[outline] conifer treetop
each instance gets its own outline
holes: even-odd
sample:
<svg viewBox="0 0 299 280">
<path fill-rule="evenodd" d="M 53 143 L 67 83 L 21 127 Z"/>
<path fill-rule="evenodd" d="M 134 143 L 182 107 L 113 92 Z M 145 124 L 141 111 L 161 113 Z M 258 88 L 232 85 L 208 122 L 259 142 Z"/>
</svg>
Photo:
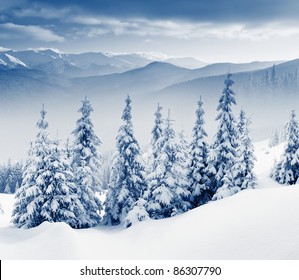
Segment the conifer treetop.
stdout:
<svg viewBox="0 0 299 280">
<path fill-rule="evenodd" d="M 123 112 L 122 116 L 122 120 L 124 120 L 127 124 L 132 125 L 132 115 L 131 111 L 132 111 L 131 103 L 132 103 L 131 99 L 129 95 L 127 95 L 127 97 L 125 101 L 126 105 Z"/>
<path fill-rule="evenodd" d="M 42 108 L 40 112 L 41 117 L 38 121 L 37 123 L 37 127 L 40 129 L 44 129 L 48 128 L 48 123 L 45 119 L 45 117 L 47 113 L 44 108 L 44 104 L 42 104 Z"/>
<path fill-rule="evenodd" d="M 90 102 L 85 95 L 85 99 L 81 101 L 82 103 L 82 107 L 77 111 L 82 113 L 83 118 L 86 118 L 90 116 L 90 114 L 93 110 L 92 106 L 91 106 Z"/>
</svg>

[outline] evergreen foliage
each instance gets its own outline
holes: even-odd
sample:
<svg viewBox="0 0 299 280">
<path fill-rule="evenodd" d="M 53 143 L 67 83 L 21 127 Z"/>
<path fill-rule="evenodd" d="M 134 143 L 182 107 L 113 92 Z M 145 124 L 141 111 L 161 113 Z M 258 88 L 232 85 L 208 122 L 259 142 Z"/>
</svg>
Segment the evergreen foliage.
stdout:
<svg viewBox="0 0 299 280">
<path fill-rule="evenodd" d="M 139 222 L 150 219 L 146 209 L 146 200 L 142 199 L 144 198 L 139 198 L 137 202 L 134 203 L 133 207 L 128 213 L 124 221 L 124 226 L 127 228 L 138 222 Z"/>
<path fill-rule="evenodd" d="M 15 202 L 12 214 L 12 221 L 17 227 L 24 228 L 30 228 L 38 226 L 44 221 L 53 222 L 65 222 L 73 227 L 78 227 L 78 220 L 82 208 L 78 199 L 76 187 L 73 183 L 73 177 L 69 163 L 64 154 L 62 154 L 57 141 L 54 142 L 50 140 L 47 130 L 49 123 L 45 120 L 46 112 L 43 107 L 41 111 L 41 117 L 37 124 L 38 132 L 35 141 L 31 143 L 23 173 L 23 178 L 21 186 L 17 191 L 15 197 Z"/>
<path fill-rule="evenodd" d="M 0 193 L 14 194 L 18 188 L 21 184 L 22 180 L 22 171 L 23 167 L 21 163 L 17 161 L 14 165 L 9 159 L 7 163 L 0 166 Z"/>
<path fill-rule="evenodd" d="M 196 119 L 195 124 L 193 130 L 193 135 L 190 147 L 189 157 L 188 172 L 189 189 L 191 193 L 191 197 L 192 209 L 206 203 L 211 200 L 213 194 L 210 189 L 210 179 L 208 175 L 208 161 L 209 147 L 206 141 L 207 134 L 204 128 L 205 121 L 204 120 L 204 114 L 203 103 L 201 100 L 197 102 L 198 107 L 196 113 Z"/>
<path fill-rule="evenodd" d="M 284 151 L 280 159 L 277 163 L 273 170 L 272 176 L 275 180 L 281 184 L 291 185 L 296 183 L 298 179 L 299 175 L 299 133 L 298 122 L 296 119 L 296 115 L 294 110 L 291 112 L 289 121 L 286 125 L 286 137 L 287 142 L 284 148 Z"/>
<path fill-rule="evenodd" d="M 236 122 L 232 112 L 232 105 L 235 105 L 236 103 L 234 96 L 235 94 L 231 88 L 234 82 L 231 78 L 231 74 L 227 74 L 225 81 L 225 87 L 220 98 L 218 107 L 217 108 L 218 114 L 216 119 L 219 123 L 218 129 L 212 147 L 213 150 L 210 156 L 210 165 L 209 169 L 211 173 L 214 172 L 215 176 L 215 180 L 211 182 L 211 187 L 212 193 L 216 193 L 220 187 L 228 188 L 227 187 L 231 188 L 233 183 L 234 182 L 230 182 L 232 179 L 232 175 L 226 173 L 230 173 L 232 168 L 235 164 L 236 158 L 237 139 Z M 214 199 L 221 196 L 215 196 Z"/>
<path fill-rule="evenodd" d="M 175 133 L 172 127 L 172 121 L 169 115 L 165 123 L 166 126 L 163 131 L 162 137 L 160 137 L 157 143 L 161 149 L 155 161 L 156 168 L 148 175 L 149 183 L 149 190 L 147 210 L 151 218 L 158 219 L 170 217 L 183 212 L 189 208 L 187 201 L 190 195 L 187 189 L 188 185 L 187 177 L 185 172 L 183 156 L 182 149 L 177 142 Z"/>
<path fill-rule="evenodd" d="M 112 164 L 110 178 L 110 186 L 105 204 L 105 210 L 104 223 L 110 225 L 118 224 L 123 222 L 137 200 L 142 197 L 146 189 L 145 168 L 142 158 L 142 153 L 139 145 L 134 136 L 132 120 L 131 105 L 131 100 L 129 96 L 127 96 L 125 103 L 126 104 L 122 115 L 123 124 L 120 128 L 116 139 L 117 147 L 117 151 Z"/>
<path fill-rule="evenodd" d="M 86 97 L 82 102 L 82 107 L 77 111 L 81 113 L 81 117 L 77 121 L 76 128 L 72 133 L 74 137 L 74 140 L 72 152 L 72 166 L 75 178 L 74 182 L 77 185 L 79 198 L 84 210 L 81 216 L 80 227 L 83 228 L 91 227 L 97 225 L 100 221 L 100 212 L 102 209 L 102 205 L 99 199 L 96 195 L 95 191 L 101 191 L 100 173 L 101 163 L 101 156 L 99 155 L 97 150 L 101 143 L 100 139 L 97 136 L 94 131 L 94 127 L 90 115 L 93 109 Z"/>
</svg>

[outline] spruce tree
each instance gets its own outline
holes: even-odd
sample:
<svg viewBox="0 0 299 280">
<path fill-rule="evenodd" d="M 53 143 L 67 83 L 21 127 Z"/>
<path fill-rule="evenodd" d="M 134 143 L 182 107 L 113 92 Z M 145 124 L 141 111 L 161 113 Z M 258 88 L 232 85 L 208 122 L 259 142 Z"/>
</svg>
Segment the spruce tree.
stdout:
<svg viewBox="0 0 299 280">
<path fill-rule="evenodd" d="M 204 128 L 205 121 L 204 120 L 204 114 L 203 103 L 201 100 L 197 102 L 198 106 L 196 113 L 196 119 L 195 124 L 193 130 L 193 134 L 192 141 L 190 145 L 188 171 L 189 189 L 191 193 L 191 199 L 192 209 L 206 203 L 211 200 L 213 194 L 210 189 L 210 180 L 208 174 L 208 161 L 209 147 L 206 141 L 207 134 Z"/>
<path fill-rule="evenodd" d="M 101 143 L 100 139 L 97 136 L 94 131 L 94 127 L 90 115 L 93 109 L 86 97 L 82 102 L 82 107 L 77 111 L 81 113 L 81 117 L 77 120 L 76 129 L 72 132 L 74 139 L 72 154 L 72 166 L 75 178 L 75 183 L 78 188 L 78 193 L 80 201 L 83 206 L 84 212 L 81 216 L 81 220 L 80 227 L 85 228 L 91 227 L 97 225 L 100 221 L 100 212 L 102 209 L 102 205 L 95 192 L 101 190 L 100 174 L 101 162 L 101 157 L 97 150 Z"/>
<path fill-rule="evenodd" d="M 158 219 L 174 216 L 187 210 L 188 208 L 187 198 L 189 198 L 189 193 L 187 189 L 188 182 L 184 172 L 182 155 L 179 151 L 180 146 L 178 145 L 175 133 L 172 127 L 172 121 L 169 114 L 165 123 L 162 137 L 159 139 L 157 144 L 161 143 L 161 149 L 156 159 L 156 168 L 149 175 L 149 192 L 147 208 L 149 214 L 151 218 Z"/>
<path fill-rule="evenodd" d="M 66 155 L 59 145 L 58 139 L 51 143 L 49 155 L 45 159 L 46 166 L 43 172 L 38 179 L 47 183 L 44 189 L 44 202 L 41 208 L 41 215 L 46 221 L 53 222 L 64 222 L 75 228 L 81 227 L 82 221 L 83 207 L 79 200 L 77 187 L 74 183 L 74 175 L 71 168 L 70 162 Z"/>
<path fill-rule="evenodd" d="M 138 222 L 139 222 L 150 219 L 146 209 L 146 200 L 142 198 L 139 198 L 137 202 L 134 203 L 133 207 L 128 213 L 124 221 L 124 226 L 127 228 Z"/>
<path fill-rule="evenodd" d="M 286 134 L 287 142 L 284 148 L 284 152 L 274 168 L 272 177 L 281 184 L 291 185 L 296 183 L 298 179 L 299 175 L 299 134 L 298 121 L 295 119 L 296 115 L 294 110 L 292 110 L 290 115 L 290 119 L 286 126 Z"/>
<path fill-rule="evenodd" d="M 189 154 L 188 147 L 189 149 L 189 144 L 186 139 L 185 133 L 182 128 L 182 131 L 178 133 L 177 139 L 176 156 L 176 164 L 174 167 L 176 174 L 176 194 L 180 197 L 176 206 L 176 214 L 180 214 L 186 212 L 192 207 L 190 202 L 191 198 L 191 194 L 189 190 L 188 173 L 188 158 Z"/>
<path fill-rule="evenodd" d="M 236 160 L 237 137 L 236 126 L 236 121 L 232 112 L 232 105 L 235 105 L 236 103 L 234 96 L 235 94 L 231 88 L 234 82 L 231 78 L 232 74 L 228 74 L 224 82 L 225 87 L 220 98 L 218 107 L 217 108 L 218 114 L 216 119 L 219 123 L 218 129 L 214 140 L 214 144 L 212 145 L 213 151 L 210 158 L 212 166 L 215 171 L 215 182 L 211 181 L 212 193 L 216 194 L 219 188 L 223 187 L 232 189 L 234 186 L 234 182 L 230 182 L 234 179 L 233 178 L 232 174 L 226 174 L 231 172 Z M 217 199 L 222 197 L 217 195 L 212 199 Z"/>
<path fill-rule="evenodd" d="M 34 141 L 30 146 L 23 174 L 23 178 L 21 186 L 17 191 L 15 197 L 15 202 L 12 213 L 12 221 L 17 227 L 24 228 L 31 228 L 39 225 L 46 220 L 44 218 L 41 214 L 41 208 L 45 200 L 44 194 L 45 188 L 45 182 L 40 176 L 44 171 L 46 158 L 49 154 L 49 149 L 50 141 L 47 130 L 48 126 L 48 122 L 45 120 L 46 112 L 43 107 L 41 111 L 41 117 L 37 123 L 38 132 Z"/>
<path fill-rule="evenodd" d="M 280 143 L 279 134 L 277 130 L 275 129 L 273 132 L 273 133 L 269 141 L 269 144 L 268 145 L 270 148 L 276 146 Z"/>
<path fill-rule="evenodd" d="M 253 171 L 254 167 L 254 164 L 256 160 L 254 153 L 254 147 L 251 139 L 249 135 L 249 126 L 251 123 L 250 119 L 246 117 L 245 111 L 241 110 L 239 118 L 238 127 L 239 143 L 237 149 L 237 163 L 235 166 L 235 171 L 238 177 L 236 183 L 240 188 L 241 190 L 246 189 L 251 189 L 255 188 L 256 182 L 256 177 Z"/>
<path fill-rule="evenodd" d="M 151 146 L 149 150 L 148 158 L 147 163 L 147 182 L 149 187 L 153 184 L 152 183 L 151 180 L 157 180 L 150 174 L 155 173 L 157 166 L 157 158 L 161 152 L 161 148 L 163 144 L 161 140 L 163 135 L 163 126 L 164 122 L 162 116 L 162 112 L 163 106 L 162 108 L 158 102 L 158 104 L 157 109 L 154 115 L 155 116 L 154 121 L 154 126 L 151 132 L 152 136 L 151 142 Z M 148 199 L 148 196 L 150 192 L 149 188 L 148 188 L 145 192 L 144 195 L 145 199 Z"/>
<path fill-rule="evenodd" d="M 142 197 L 146 188 L 145 171 L 145 167 L 142 158 L 142 153 L 139 145 L 134 135 L 133 129 L 131 107 L 131 100 L 129 95 L 128 95 L 125 102 L 125 107 L 122 116 L 123 124 L 120 128 L 116 139 L 117 147 L 117 152 L 113 162 L 111 174 L 111 183 L 105 204 L 105 210 L 104 223 L 108 225 L 115 225 L 123 222 L 136 201 L 141 197 Z"/>
<path fill-rule="evenodd" d="M 153 126 L 152 133 L 152 138 L 151 143 L 153 159 L 154 162 L 159 153 L 159 149 L 161 148 L 158 146 L 162 144 L 159 141 L 159 140 L 162 136 L 163 130 L 163 122 L 162 115 L 161 110 L 162 112 L 163 106 L 162 108 L 158 102 L 157 112 L 156 110 L 155 114 L 154 127 Z M 153 168 L 155 168 L 154 165 Z"/>
</svg>

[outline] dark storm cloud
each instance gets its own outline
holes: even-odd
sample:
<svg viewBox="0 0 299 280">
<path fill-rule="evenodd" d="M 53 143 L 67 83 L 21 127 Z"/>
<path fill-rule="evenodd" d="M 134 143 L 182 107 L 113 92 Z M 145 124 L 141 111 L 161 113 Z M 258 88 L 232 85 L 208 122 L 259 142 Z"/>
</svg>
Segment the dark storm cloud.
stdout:
<svg viewBox="0 0 299 280">
<path fill-rule="evenodd" d="M 292 19 L 298 18 L 299 5 L 299 1 L 295 0 L 226 0 L 157 0 L 83 0 L 44 0 L 42 1 L 33 0 L 29 1 L 21 1 L 27 4 L 27 8 L 36 4 L 42 6 L 63 9 L 67 7 L 76 7 L 76 11 L 90 14 L 122 18 L 128 18 L 133 17 L 153 19 L 183 19 L 191 21 L 228 22 L 237 22 L 262 21 Z M 19 7 L 23 7 L 18 0 L 17 2 Z"/>
</svg>

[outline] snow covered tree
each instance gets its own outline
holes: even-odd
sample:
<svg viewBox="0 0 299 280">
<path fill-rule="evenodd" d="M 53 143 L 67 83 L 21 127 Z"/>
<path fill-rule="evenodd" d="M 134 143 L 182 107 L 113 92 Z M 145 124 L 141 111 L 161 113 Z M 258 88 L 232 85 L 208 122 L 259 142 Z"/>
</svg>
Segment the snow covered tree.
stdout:
<svg viewBox="0 0 299 280">
<path fill-rule="evenodd" d="M 76 187 L 73 182 L 73 176 L 70 165 L 66 157 L 62 154 L 57 142 L 51 141 L 47 133 L 48 124 L 45 118 L 46 112 L 43 107 L 41 113 L 41 117 L 37 124 L 38 132 L 35 141 L 30 146 L 23 174 L 23 180 L 21 186 L 16 193 L 14 206 L 12 216 L 12 221 L 17 227 L 24 228 L 30 228 L 40 225 L 43 221 L 56 222 L 65 222 L 73 227 L 78 227 L 78 218 L 83 209 L 78 199 Z"/>
<path fill-rule="evenodd" d="M 206 203 L 211 200 L 213 194 L 210 188 L 210 180 L 208 174 L 208 159 L 209 147 L 206 141 L 207 134 L 204 128 L 205 121 L 204 120 L 204 114 L 203 103 L 200 98 L 198 102 L 198 107 L 196 111 L 196 119 L 195 124 L 193 130 L 193 134 L 192 141 L 190 145 L 189 159 L 188 168 L 188 173 L 189 189 L 191 193 L 191 199 L 192 209 Z"/>
<path fill-rule="evenodd" d="M 154 127 L 152 130 L 152 138 L 151 142 L 153 158 L 153 162 L 156 159 L 159 153 L 159 149 L 161 149 L 156 145 L 161 144 L 158 140 L 162 137 L 163 129 L 163 122 L 162 115 L 161 110 L 162 112 L 163 107 L 160 106 L 158 102 L 157 112 L 156 110 L 155 115 L 155 121 Z"/>
<path fill-rule="evenodd" d="M 134 203 L 133 207 L 128 213 L 124 221 L 124 226 L 127 228 L 138 222 L 139 222 L 150 219 L 145 207 L 146 203 L 146 200 L 142 198 L 139 198 L 137 202 Z"/>
<path fill-rule="evenodd" d="M 131 109 L 131 100 L 128 94 L 125 102 L 126 104 L 122 116 L 123 124 L 120 128 L 116 139 L 117 145 L 117 152 L 113 161 L 110 177 L 110 186 L 105 204 L 105 208 L 104 223 L 108 225 L 115 225 L 123 222 L 136 201 L 141 197 L 142 197 L 146 188 L 145 171 L 145 167 L 142 158 L 142 153 L 139 145 L 134 136 Z"/>
<path fill-rule="evenodd" d="M 299 132 L 298 123 L 296 119 L 296 115 L 294 109 L 290 115 L 290 119 L 286 126 L 286 134 L 287 142 L 284 148 L 284 151 L 280 159 L 277 163 L 273 170 L 273 175 L 272 175 L 275 180 L 281 184 L 291 185 L 296 183 L 298 179 L 299 175 Z"/>
<path fill-rule="evenodd" d="M 97 225 L 100 221 L 100 212 L 102 209 L 102 205 L 99 199 L 94 192 L 101 190 L 100 174 L 101 162 L 101 157 L 98 153 L 97 148 L 100 146 L 101 142 L 95 133 L 93 124 L 90 115 L 93 109 L 86 97 L 82 102 L 82 107 L 77 111 L 81 113 L 81 117 L 77 121 L 76 128 L 72 133 L 74 137 L 74 140 L 72 152 L 72 166 L 75 178 L 74 181 L 78 188 L 78 193 L 81 203 L 83 206 L 84 212 L 81 216 L 80 228 L 86 228 Z"/>
<path fill-rule="evenodd" d="M 37 123 L 38 132 L 35 139 L 34 143 L 31 144 L 28 153 L 23 175 L 23 180 L 21 186 L 17 191 L 15 197 L 15 202 L 12 214 L 12 221 L 18 228 L 31 228 L 39 225 L 46 220 L 41 216 L 41 208 L 45 200 L 44 195 L 45 183 L 39 176 L 44 172 L 45 164 L 46 166 L 45 160 L 49 153 L 49 147 L 50 141 L 47 130 L 48 126 L 48 122 L 45 120 L 46 112 L 43 107 L 41 111 L 41 117 Z"/>
<path fill-rule="evenodd" d="M 44 193 L 44 202 L 41 207 L 41 214 L 44 220 L 51 222 L 64 222 L 75 228 L 79 228 L 83 225 L 85 225 L 84 220 L 82 222 L 83 206 L 79 200 L 77 187 L 74 183 L 74 175 L 71 168 L 70 162 L 63 150 L 60 148 L 58 140 L 56 140 L 51 142 L 49 155 L 45 159 L 45 165 L 44 171 L 37 179 L 37 181 L 45 182 Z"/>
<path fill-rule="evenodd" d="M 186 204 L 184 198 L 189 196 L 189 193 L 187 189 L 188 182 L 182 164 L 182 154 L 177 150 L 180 148 L 177 142 L 175 133 L 172 127 L 172 125 L 169 114 L 166 120 L 166 125 L 163 131 L 162 137 L 160 137 L 157 144 L 161 143 L 161 149 L 156 159 L 155 164 L 156 168 L 148 175 L 149 183 L 149 191 L 147 209 L 151 218 L 158 219 L 169 217 L 186 211 Z"/>
<path fill-rule="evenodd" d="M 270 148 L 276 146 L 280 143 L 279 134 L 277 130 L 275 129 L 269 141 L 269 144 L 268 145 Z"/>
<path fill-rule="evenodd" d="M 241 190 L 246 189 L 251 189 L 255 188 L 256 182 L 256 177 L 253 171 L 254 167 L 254 164 L 256 160 L 254 153 L 254 147 L 251 139 L 249 135 L 249 126 L 251 123 L 251 119 L 247 118 L 245 112 L 241 109 L 240 113 L 238 126 L 239 142 L 237 149 L 237 155 L 238 155 L 236 168 L 236 172 L 238 172 L 238 177 L 237 185 L 240 186 Z"/>
<path fill-rule="evenodd" d="M 176 178 L 176 193 L 179 197 L 178 203 L 176 206 L 176 214 L 180 214 L 189 210 L 191 207 L 190 198 L 191 200 L 191 194 L 188 188 L 189 187 L 188 176 L 188 158 L 189 154 L 188 147 L 189 149 L 189 144 L 186 139 L 186 137 L 183 130 L 178 133 L 177 141 L 176 164 L 174 167 L 174 169 L 177 175 Z"/>
<path fill-rule="evenodd" d="M 231 74 L 227 74 L 225 81 L 225 87 L 220 98 L 218 107 L 217 108 L 218 114 L 216 118 L 219 122 L 218 129 L 212 147 L 212 151 L 209 159 L 211 160 L 209 168 L 211 173 L 213 169 L 215 176 L 215 180 L 211 182 L 211 187 L 212 193 L 216 193 L 220 187 L 227 187 L 232 188 L 233 182 L 229 182 L 232 180 L 232 174 L 226 174 L 230 173 L 232 168 L 235 163 L 237 154 L 236 155 L 237 141 L 236 122 L 232 112 L 232 105 L 235 105 L 236 103 L 234 96 L 235 94 L 231 88 L 234 82 L 231 78 Z M 221 196 L 215 196 L 214 199 L 219 197 Z"/>
</svg>

